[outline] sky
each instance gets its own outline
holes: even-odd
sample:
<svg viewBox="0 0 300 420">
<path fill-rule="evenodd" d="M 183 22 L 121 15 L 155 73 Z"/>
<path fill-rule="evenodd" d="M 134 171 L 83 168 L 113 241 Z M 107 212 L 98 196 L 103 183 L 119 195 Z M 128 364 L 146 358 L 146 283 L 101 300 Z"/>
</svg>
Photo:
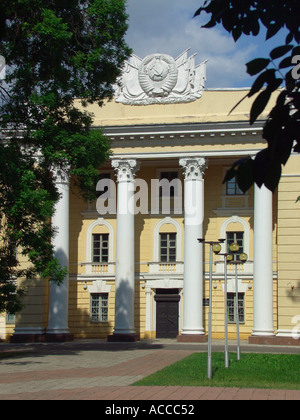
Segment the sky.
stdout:
<svg viewBox="0 0 300 420">
<path fill-rule="evenodd" d="M 129 16 L 129 28 L 126 35 L 126 40 L 134 53 L 141 58 L 153 53 L 164 53 L 176 58 L 188 48 L 190 48 L 189 54 L 197 53 L 196 64 L 200 64 L 203 60 L 207 60 L 207 75 L 206 88 L 236 88 L 252 86 L 255 78 L 247 76 L 245 64 L 255 58 L 260 57 L 267 57 L 272 48 L 285 43 L 285 35 L 281 34 L 266 43 L 264 34 L 257 37 L 243 36 L 235 43 L 231 36 L 220 26 L 207 29 L 200 27 L 209 20 L 209 15 L 204 14 L 197 18 L 193 18 L 195 11 L 203 4 L 203 0 L 127 0 L 127 12 Z"/>
</svg>

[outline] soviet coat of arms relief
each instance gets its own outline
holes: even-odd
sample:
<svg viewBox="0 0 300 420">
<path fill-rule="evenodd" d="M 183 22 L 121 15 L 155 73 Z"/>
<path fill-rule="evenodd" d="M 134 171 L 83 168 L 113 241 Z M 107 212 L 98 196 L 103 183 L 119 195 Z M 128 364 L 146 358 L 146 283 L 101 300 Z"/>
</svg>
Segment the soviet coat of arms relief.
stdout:
<svg viewBox="0 0 300 420">
<path fill-rule="evenodd" d="M 157 104 L 180 103 L 191 102 L 201 97 L 205 85 L 206 75 L 206 60 L 196 67 L 195 62 L 195 55 L 188 57 L 187 50 L 176 59 L 169 55 L 157 53 L 149 55 L 142 59 L 133 54 L 128 62 L 126 62 L 121 76 L 115 88 L 115 101 L 121 103 L 131 105 L 144 105 Z"/>
</svg>

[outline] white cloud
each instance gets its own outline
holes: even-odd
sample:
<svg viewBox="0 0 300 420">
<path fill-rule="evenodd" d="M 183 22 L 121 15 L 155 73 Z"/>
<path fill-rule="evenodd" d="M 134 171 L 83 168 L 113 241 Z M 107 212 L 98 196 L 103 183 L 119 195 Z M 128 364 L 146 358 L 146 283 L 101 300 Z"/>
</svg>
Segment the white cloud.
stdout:
<svg viewBox="0 0 300 420">
<path fill-rule="evenodd" d="M 250 86 L 251 82 L 246 73 L 245 63 L 251 59 L 251 55 L 255 52 L 256 46 L 252 43 L 248 45 L 243 41 L 240 46 L 234 42 L 230 35 L 219 27 L 207 29 L 201 28 L 201 24 L 206 23 L 209 17 L 193 18 L 194 13 L 201 5 L 201 0 L 144 0 L 128 0 L 129 28 L 126 39 L 136 55 L 142 58 L 149 54 L 157 52 L 169 54 L 175 58 L 189 47 L 191 54 L 197 53 L 197 64 L 208 58 L 207 71 L 207 87 L 231 87 Z"/>
</svg>

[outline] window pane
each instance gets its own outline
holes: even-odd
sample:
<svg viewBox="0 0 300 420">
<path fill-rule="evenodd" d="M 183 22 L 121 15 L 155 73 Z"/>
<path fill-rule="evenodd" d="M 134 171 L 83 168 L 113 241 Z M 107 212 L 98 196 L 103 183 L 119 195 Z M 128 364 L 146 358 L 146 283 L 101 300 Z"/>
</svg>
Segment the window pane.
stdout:
<svg viewBox="0 0 300 420">
<path fill-rule="evenodd" d="M 108 257 L 109 239 L 109 235 L 107 234 L 93 234 L 93 262 L 98 263 L 104 262 L 108 262 Z"/>
<path fill-rule="evenodd" d="M 176 261 L 176 233 L 163 233 L 161 234 L 160 235 L 160 261 L 163 262 L 172 262 Z"/>
<path fill-rule="evenodd" d="M 228 293 L 227 296 L 227 306 L 228 322 L 232 323 L 236 323 L 236 293 Z M 238 304 L 239 322 L 244 324 L 245 320 L 244 299 L 244 293 L 238 293 Z"/>
<path fill-rule="evenodd" d="M 230 252 L 230 245 L 233 243 L 237 243 L 239 246 L 239 250 L 237 253 L 233 254 L 234 256 L 234 260 L 238 260 L 239 259 L 239 255 L 244 252 L 244 232 L 226 232 L 226 238 L 227 248 L 227 252 Z"/>
<path fill-rule="evenodd" d="M 96 293 L 91 295 L 91 322 L 107 322 L 108 320 L 108 295 L 107 293 L 99 294 Z"/>
<path fill-rule="evenodd" d="M 235 177 L 228 181 L 227 180 L 226 189 L 226 194 L 229 195 L 244 195 L 244 194 L 241 189 L 240 189 L 238 185 Z"/>
</svg>

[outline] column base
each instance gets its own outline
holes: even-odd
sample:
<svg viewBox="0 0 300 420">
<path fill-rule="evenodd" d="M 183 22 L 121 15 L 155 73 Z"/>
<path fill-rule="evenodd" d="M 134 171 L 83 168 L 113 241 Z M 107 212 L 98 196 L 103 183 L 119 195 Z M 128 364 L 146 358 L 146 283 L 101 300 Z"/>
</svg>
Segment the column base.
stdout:
<svg viewBox="0 0 300 420">
<path fill-rule="evenodd" d="M 300 338 L 287 337 L 275 336 L 277 335 L 269 336 L 261 336 L 251 335 L 248 339 L 248 343 L 250 344 L 265 345 L 283 345 L 281 346 L 287 345 L 291 345 L 300 346 Z"/>
<path fill-rule="evenodd" d="M 182 334 L 177 336 L 177 342 L 181 342 L 200 343 L 204 343 L 208 341 L 208 339 L 207 335 L 203 334 Z"/>
<path fill-rule="evenodd" d="M 118 333 L 116 334 L 108 335 L 107 340 L 109 342 L 135 342 L 140 340 L 140 336 L 139 335 L 134 333 L 130 334 L 125 334 L 127 333 L 121 334 L 122 333 L 118 334 Z"/>
</svg>

